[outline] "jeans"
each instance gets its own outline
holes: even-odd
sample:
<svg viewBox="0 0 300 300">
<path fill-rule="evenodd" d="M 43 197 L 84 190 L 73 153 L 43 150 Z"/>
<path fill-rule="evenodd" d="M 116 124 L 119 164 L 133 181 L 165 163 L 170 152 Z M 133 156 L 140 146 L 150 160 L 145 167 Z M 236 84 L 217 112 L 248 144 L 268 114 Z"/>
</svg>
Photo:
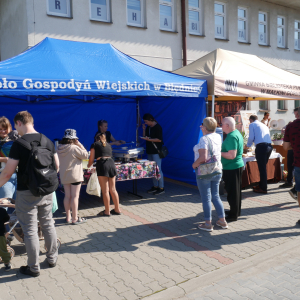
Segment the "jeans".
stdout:
<svg viewBox="0 0 300 300">
<path fill-rule="evenodd" d="M 219 218 L 224 218 L 225 216 L 223 204 L 220 198 L 219 193 L 219 186 L 221 179 L 222 175 L 220 174 L 208 179 L 198 179 L 196 175 L 197 184 L 200 194 L 202 200 L 204 215 L 205 220 L 209 221 L 212 219 L 211 215 L 212 207 L 211 202 L 213 203 L 216 210 Z"/>
<path fill-rule="evenodd" d="M 36 197 L 28 190 L 23 191 L 17 191 L 17 197 L 15 206 L 18 219 L 24 234 L 24 239 L 28 260 L 28 265 L 33 272 L 39 272 L 40 269 L 39 260 L 40 247 L 38 233 L 38 220 L 45 239 L 45 245 L 48 251 L 46 256 L 49 263 L 56 263 L 58 255 L 56 231 L 54 225 L 52 217 L 52 193 L 42 197 Z"/>
<path fill-rule="evenodd" d="M 271 144 L 265 143 L 261 143 L 256 145 L 255 154 L 259 170 L 260 175 L 260 179 L 259 186 L 263 191 L 267 191 L 267 172 L 266 167 L 273 148 Z"/>
<path fill-rule="evenodd" d="M 287 169 L 288 167 L 287 183 L 288 183 L 292 184 L 293 180 L 293 174 L 294 168 L 293 164 L 294 160 L 294 151 L 292 150 L 288 150 L 287 155 Z"/>
<path fill-rule="evenodd" d="M 159 154 L 147 154 L 148 158 L 148 160 L 156 162 L 159 168 L 159 173 L 161 177 L 160 180 L 158 180 L 155 178 L 153 178 L 153 186 L 155 187 L 164 188 L 164 180 L 162 171 L 161 166 L 162 159 L 159 156 Z"/>
<path fill-rule="evenodd" d="M 295 188 L 297 192 L 300 192 L 300 167 L 296 167 L 295 165 L 294 169 L 295 183 Z"/>
<path fill-rule="evenodd" d="M 8 181 L 8 182 L 3 185 L 0 189 L 0 198 L 11 198 L 15 199 L 16 197 L 17 178 L 17 174 L 15 172 Z"/>
</svg>

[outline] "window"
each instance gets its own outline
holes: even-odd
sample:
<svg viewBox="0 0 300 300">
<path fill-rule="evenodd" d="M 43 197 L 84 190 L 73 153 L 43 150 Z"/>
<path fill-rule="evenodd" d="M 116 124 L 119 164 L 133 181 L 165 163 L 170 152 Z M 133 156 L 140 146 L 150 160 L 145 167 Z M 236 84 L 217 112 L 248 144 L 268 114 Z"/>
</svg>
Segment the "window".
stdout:
<svg viewBox="0 0 300 300">
<path fill-rule="evenodd" d="M 300 107 L 300 100 L 296 100 L 294 101 L 295 107 L 296 108 Z"/>
<path fill-rule="evenodd" d="M 110 5 L 110 0 L 90 0 L 90 19 L 95 21 L 110 22 L 111 22 L 111 15 L 110 10 L 111 12 Z"/>
<path fill-rule="evenodd" d="M 171 31 L 175 31 L 176 29 L 176 5 L 175 0 L 160 0 L 159 3 L 160 3 L 159 7 L 160 13 L 160 29 L 162 30 Z"/>
<path fill-rule="evenodd" d="M 47 14 L 50 15 L 64 17 L 70 18 L 72 17 L 71 12 L 71 0 L 47 0 Z"/>
<path fill-rule="evenodd" d="M 259 110 L 269 110 L 269 108 L 268 101 L 259 101 Z"/>
<path fill-rule="evenodd" d="M 286 46 L 285 35 L 286 37 L 285 30 L 285 18 L 283 17 L 277 17 L 277 46 L 281 48 L 285 48 Z"/>
<path fill-rule="evenodd" d="M 215 2 L 214 6 L 215 16 L 215 38 L 226 39 L 226 7 L 224 3 L 219 2 Z"/>
<path fill-rule="evenodd" d="M 144 0 L 127 0 L 127 24 L 133 26 L 141 27 L 145 27 L 145 5 Z"/>
<path fill-rule="evenodd" d="M 300 50 L 300 21 L 295 21 L 295 49 Z"/>
<path fill-rule="evenodd" d="M 247 21 L 248 16 L 247 15 L 247 9 L 245 8 L 240 8 L 239 6 L 238 11 L 238 41 L 243 42 L 248 42 Z"/>
<path fill-rule="evenodd" d="M 259 35 L 259 39 L 258 43 L 262 45 L 267 45 L 268 43 L 268 26 L 267 21 L 268 23 L 267 17 L 267 13 L 263 12 L 259 12 L 259 17 L 258 15 L 259 22 L 258 27 Z"/>
<path fill-rule="evenodd" d="M 203 35 L 202 24 L 202 9 L 201 4 L 202 6 L 202 1 L 200 0 L 190 0 L 188 1 L 189 9 L 189 32 L 190 34 Z"/>
<path fill-rule="evenodd" d="M 277 109 L 280 110 L 285 110 L 286 109 L 285 104 L 285 100 L 278 100 L 277 103 Z"/>
</svg>

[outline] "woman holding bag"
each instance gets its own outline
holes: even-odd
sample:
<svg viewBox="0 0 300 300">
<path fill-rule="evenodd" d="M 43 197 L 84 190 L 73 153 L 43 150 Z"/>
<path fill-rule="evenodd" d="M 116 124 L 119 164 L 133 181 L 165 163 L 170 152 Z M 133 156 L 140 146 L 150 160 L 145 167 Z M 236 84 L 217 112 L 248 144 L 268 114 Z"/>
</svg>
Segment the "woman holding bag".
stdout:
<svg viewBox="0 0 300 300">
<path fill-rule="evenodd" d="M 197 170 L 200 165 L 205 163 L 215 157 L 219 170 L 222 170 L 221 159 L 221 145 L 222 143 L 221 136 L 215 132 L 217 125 L 215 118 L 208 117 L 203 120 L 203 122 L 200 127 L 203 134 L 198 144 L 194 146 L 194 162 L 192 166 L 196 171 L 197 184 L 200 194 L 202 200 L 205 222 L 199 225 L 198 228 L 205 231 L 213 231 L 211 212 L 212 208 L 211 202 L 213 203 L 217 212 L 219 219 L 216 223 L 216 225 L 224 229 L 229 228 L 225 219 L 225 214 L 223 205 L 219 195 L 219 185 L 222 175 L 220 171 L 217 175 L 208 176 L 202 179 L 198 179 Z"/>
<path fill-rule="evenodd" d="M 92 165 L 95 158 L 97 161 L 96 166 L 96 170 L 103 198 L 105 209 L 97 214 L 100 217 L 110 217 L 110 215 L 121 215 L 119 204 L 119 196 L 115 186 L 116 184 L 116 177 L 117 173 L 116 168 L 114 162 L 112 158 L 112 150 L 111 145 L 107 142 L 105 133 L 100 133 L 95 136 L 96 142 L 91 145 L 89 162 L 88 167 Z M 114 205 L 114 209 L 110 210 L 110 200 L 109 193 L 111 194 Z"/>
</svg>

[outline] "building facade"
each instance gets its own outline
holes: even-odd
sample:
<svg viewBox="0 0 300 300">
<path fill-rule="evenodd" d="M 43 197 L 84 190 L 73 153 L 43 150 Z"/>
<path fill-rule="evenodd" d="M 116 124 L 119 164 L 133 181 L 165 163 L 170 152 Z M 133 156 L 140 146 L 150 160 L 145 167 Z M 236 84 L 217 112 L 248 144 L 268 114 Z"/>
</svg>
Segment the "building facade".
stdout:
<svg viewBox="0 0 300 300">
<path fill-rule="evenodd" d="M 110 43 L 121 51 L 144 63 L 170 72 L 183 66 L 186 55 L 187 64 L 218 48 L 256 55 L 283 69 L 300 75 L 300 5 L 300 1 L 288 0 L 271 0 L 267 1 L 255 0 L 222 0 L 218 1 L 210 0 L 0 0 L 0 49 L 1 61 L 19 54 L 38 43 L 46 37 L 78 41 L 101 43 Z M 257 102 L 251 102 L 249 108 L 257 111 L 260 118 L 266 110 L 270 110 L 271 118 L 276 120 L 283 119 L 287 122 L 293 119 L 293 110 L 295 106 L 299 106 L 299 101 L 275 101 Z"/>
</svg>

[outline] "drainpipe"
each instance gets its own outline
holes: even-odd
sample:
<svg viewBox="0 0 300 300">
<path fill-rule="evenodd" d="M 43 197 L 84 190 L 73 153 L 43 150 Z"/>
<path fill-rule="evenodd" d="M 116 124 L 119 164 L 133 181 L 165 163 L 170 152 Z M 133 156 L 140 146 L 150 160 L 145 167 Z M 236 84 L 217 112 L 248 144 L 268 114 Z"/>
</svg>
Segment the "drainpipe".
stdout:
<svg viewBox="0 0 300 300">
<path fill-rule="evenodd" d="M 214 113 L 215 99 L 215 95 L 212 95 L 212 104 L 211 117 L 214 118 Z"/>
<path fill-rule="evenodd" d="M 186 66 L 187 64 L 187 51 L 186 34 L 186 15 L 185 4 L 185 0 L 181 0 L 181 15 L 182 33 L 182 54 L 183 66 Z"/>
</svg>

